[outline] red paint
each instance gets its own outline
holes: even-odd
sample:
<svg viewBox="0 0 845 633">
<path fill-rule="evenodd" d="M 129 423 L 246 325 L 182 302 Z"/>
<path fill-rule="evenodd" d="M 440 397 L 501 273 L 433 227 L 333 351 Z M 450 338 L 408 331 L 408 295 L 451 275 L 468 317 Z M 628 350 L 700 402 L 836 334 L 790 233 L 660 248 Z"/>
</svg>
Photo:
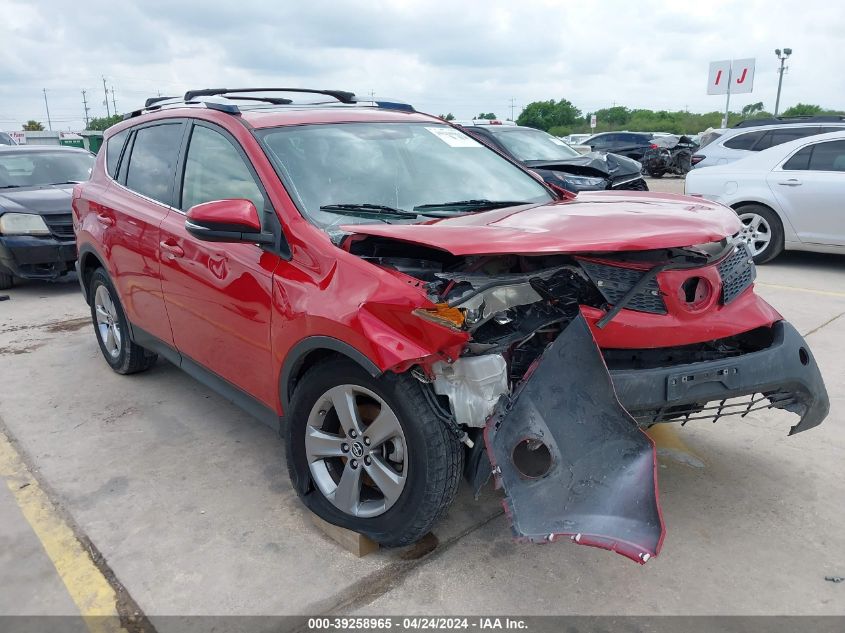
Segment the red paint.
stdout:
<svg viewBox="0 0 845 633">
<path fill-rule="evenodd" d="M 428 222 L 423 225 L 395 225 L 381 224 L 345 226 L 344 230 L 359 234 L 393 238 L 446 250 L 456 255 L 572 253 L 603 251 L 627 251 L 686 246 L 717 241 L 740 230 L 740 223 L 733 211 L 717 203 L 675 194 L 615 192 L 581 192 L 575 198 L 539 206 L 510 208 Z"/>
<path fill-rule="evenodd" d="M 737 78 L 736 83 L 738 84 L 742 84 L 746 78 L 748 70 L 747 68 L 743 68 L 741 76 Z"/>
<path fill-rule="evenodd" d="M 722 70 L 718 70 L 716 75 L 716 79 L 715 80 L 714 85 L 719 85 L 721 78 L 722 74 Z"/>
<path fill-rule="evenodd" d="M 188 210 L 187 217 L 192 220 L 205 224 L 221 224 L 239 226 L 258 233 L 261 229 L 261 225 L 257 211 L 253 202 L 243 199 L 232 200 L 212 201 L 196 205 Z"/>
<path fill-rule="evenodd" d="M 292 257 L 285 258 L 254 245 L 200 242 L 185 231 L 185 214 L 137 195 L 111 180 L 104 172 L 104 152 L 100 152 L 91 180 L 76 188 L 73 204 L 80 248 L 93 248 L 113 280 L 129 320 L 281 413 L 279 382 L 281 368 L 292 347 L 309 336 L 329 336 L 352 346 L 382 370 L 403 371 L 416 364 L 426 367 L 438 359 L 458 357 L 469 336 L 423 320 L 412 313 L 415 308 L 432 306 L 421 284 L 403 274 L 377 267 L 334 245 L 326 234 L 301 217 L 249 128 L 351 121 L 439 121 L 426 115 L 362 108 L 346 108 L 248 112 L 239 117 L 207 109 L 167 109 L 123 122 L 108 131 L 107 138 L 132 125 L 153 120 L 192 117 L 218 125 L 228 131 L 247 155 L 281 222 Z M 373 224 L 348 228 L 357 240 L 375 234 L 427 245 L 460 255 L 513 253 L 531 254 L 637 250 L 686 245 L 723 239 L 740 229 L 736 215 L 724 206 L 672 194 L 599 192 L 540 206 L 505 209 L 411 226 Z M 671 314 L 660 316 L 623 310 L 603 331 L 594 327 L 599 311 L 584 308 L 599 344 L 605 347 L 642 347 L 684 344 L 735 334 L 779 319 L 778 314 L 750 291 L 727 307 L 717 305 L 691 314 L 676 304 L 678 285 L 686 273 L 666 272 L 658 278 Z M 197 220 L 231 219 L 231 203 L 207 203 L 190 211 Z M 718 282 L 712 267 L 695 273 Z M 238 217 L 254 228 L 246 205 Z"/>
</svg>

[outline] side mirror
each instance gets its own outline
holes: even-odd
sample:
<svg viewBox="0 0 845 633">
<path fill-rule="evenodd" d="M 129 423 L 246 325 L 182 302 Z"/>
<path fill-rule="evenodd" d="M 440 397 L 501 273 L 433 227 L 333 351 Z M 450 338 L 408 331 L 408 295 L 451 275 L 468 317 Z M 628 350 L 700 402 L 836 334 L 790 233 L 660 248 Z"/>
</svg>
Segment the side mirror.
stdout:
<svg viewBox="0 0 845 633">
<path fill-rule="evenodd" d="M 271 244 L 275 243 L 275 237 L 270 233 L 262 232 L 258 212 L 253 202 L 245 199 L 226 199 L 198 204 L 188 210 L 185 225 L 187 231 L 196 238 L 205 241 L 218 242 Z"/>
</svg>

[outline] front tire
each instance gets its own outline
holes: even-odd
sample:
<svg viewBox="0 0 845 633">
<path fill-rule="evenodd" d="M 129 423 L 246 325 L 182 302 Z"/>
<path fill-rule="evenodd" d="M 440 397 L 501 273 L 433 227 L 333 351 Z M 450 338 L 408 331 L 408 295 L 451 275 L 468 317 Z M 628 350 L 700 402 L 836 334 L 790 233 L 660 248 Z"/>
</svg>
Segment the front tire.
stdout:
<svg viewBox="0 0 845 633">
<path fill-rule="evenodd" d="M 409 375 L 388 373 L 376 379 L 351 360 L 339 359 L 324 362 L 310 369 L 300 381 L 294 393 L 288 422 L 286 447 L 288 468 L 294 488 L 310 510 L 328 522 L 364 534 L 386 547 L 404 546 L 420 540 L 443 515 L 456 494 L 463 462 L 463 448 L 458 440 L 435 415 L 422 392 L 424 386 Z"/>
<path fill-rule="evenodd" d="M 746 242 L 756 264 L 761 264 L 769 262 L 781 253 L 784 248 L 784 232 L 782 222 L 775 212 L 767 207 L 757 204 L 746 204 L 735 210 L 743 226 L 738 236 Z"/>
<path fill-rule="evenodd" d="M 91 298 L 91 313 L 98 344 L 106 361 L 114 371 L 120 374 L 130 374 L 148 370 L 156 361 L 157 355 L 135 344 L 130 338 L 128 322 L 113 285 L 103 268 L 98 268 L 92 275 L 88 293 Z"/>
</svg>

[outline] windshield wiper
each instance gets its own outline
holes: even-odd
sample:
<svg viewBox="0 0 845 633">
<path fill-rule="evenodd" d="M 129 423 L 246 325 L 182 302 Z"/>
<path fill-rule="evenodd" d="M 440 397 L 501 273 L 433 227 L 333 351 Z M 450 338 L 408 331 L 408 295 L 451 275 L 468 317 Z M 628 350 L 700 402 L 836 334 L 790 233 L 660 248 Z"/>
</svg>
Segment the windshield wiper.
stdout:
<svg viewBox="0 0 845 633">
<path fill-rule="evenodd" d="M 468 200 L 439 203 L 426 204 L 413 207 L 414 211 L 440 209 L 449 210 L 472 210 L 491 209 L 530 204 L 530 202 L 522 201 L 496 201 L 485 199 L 472 199 Z"/>
<path fill-rule="evenodd" d="M 333 204 L 322 205 L 319 210 L 345 215 L 366 217 L 375 216 L 392 216 L 398 218 L 414 218 L 420 215 L 418 213 L 401 209 L 378 204 L 362 203 L 339 203 Z"/>
</svg>

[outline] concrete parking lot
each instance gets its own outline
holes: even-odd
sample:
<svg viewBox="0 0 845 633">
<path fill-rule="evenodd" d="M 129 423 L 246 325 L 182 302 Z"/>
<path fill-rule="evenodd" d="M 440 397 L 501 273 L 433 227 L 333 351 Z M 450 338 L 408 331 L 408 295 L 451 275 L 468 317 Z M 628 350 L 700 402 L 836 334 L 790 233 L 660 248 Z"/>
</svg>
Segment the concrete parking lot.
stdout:
<svg viewBox="0 0 845 633">
<path fill-rule="evenodd" d="M 681 442 L 694 457 L 679 460 L 668 453 L 660 457 L 660 489 L 667 536 L 661 555 L 642 567 L 609 552 L 562 543 L 542 546 L 514 544 L 496 492 L 490 489 L 476 502 L 465 486 L 447 518 L 423 545 L 356 558 L 316 529 L 288 483 L 282 443 L 271 431 L 163 360 L 145 374 L 127 377 L 112 373 L 102 360 L 75 277 L 56 283 L 25 283 L 5 293 L 11 298 L 0 303 L 0 461 L 8 486 L 0 486 L 0 614 L 79 614 L 119 600 L 122 612 L 144 613 L 159 631 L 169 630 L 167 615 L 363 613 L 368 614 L 845 614 L 845 585 L 826 581 L 824 576 L 845 576 L 845 478 L 845 261 L 841 257 L 790 253 L 759 269 L 758 291 L 807 337 L 823 372 L 831 398 L 831 416 L 819 428 L 787 438 L 793 417 L 782 412 L 757 412 L 744 419 L 691 423 L 669 438 L 669 449 Z M 683 191 L 683 180 L 665 178 L 654 189 Z"/>
</svg>

